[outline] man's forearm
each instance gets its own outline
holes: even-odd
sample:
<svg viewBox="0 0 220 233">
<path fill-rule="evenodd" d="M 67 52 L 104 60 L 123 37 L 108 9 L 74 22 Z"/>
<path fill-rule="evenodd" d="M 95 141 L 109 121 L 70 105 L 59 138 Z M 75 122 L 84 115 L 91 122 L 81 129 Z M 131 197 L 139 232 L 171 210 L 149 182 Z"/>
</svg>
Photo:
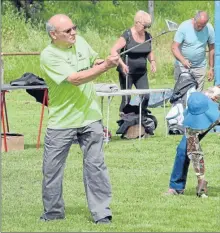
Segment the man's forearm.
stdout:
<svg viewBox="0 0 220 233">
<path fill-rule="evenodd" d="M 181 53 L 179 49 L 180 48 L 172 47 L 172 52 L 176 59 L 180 61 L 182 63 L 183 63 L 185 59 L 183 55 Z"/>
<path fill-rule="evenodd" d="M 209 66 L 210 68 L 214 69 L 214 49 L 213 49 L 209 51 Z"/>
<path fill-rule="evenodd" d="M 87 70 L 82 71 L 73 73 L 67 78 L 67 81 L 71 82 L 72 84 L 77 86 L 91 81 L 95 79 L 96 77 L 105 72 L 109 69 L 105 62 L 101 63 L 103 64 L 97 65 Z"/>
<path fill-rule="evenodd" d="M 121 53 L 120 52 L 119 48 L 118 50 L 113 47 L 111 50 L 111 54 L 119 53 L 117 54 Z M 125 65 L 125 64 L 122 59 L 123 58 L 119 57 L 119 63 L 121 66 Z"/>
<path fill-rule="evenodd" d="M 126 65 L 128 64 L 124 64 L 126 63 L 122 60 L 121 56 L 119 59 L 119 63 L 121 66 Z"/>
</svg>

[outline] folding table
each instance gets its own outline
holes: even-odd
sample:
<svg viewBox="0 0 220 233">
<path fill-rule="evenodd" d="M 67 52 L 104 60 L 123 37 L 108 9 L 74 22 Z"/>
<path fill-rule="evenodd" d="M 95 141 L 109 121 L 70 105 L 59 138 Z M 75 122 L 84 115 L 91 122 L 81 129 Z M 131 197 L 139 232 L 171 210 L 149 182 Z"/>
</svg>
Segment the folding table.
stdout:
<svg viewBox="0 0 220 233">
<path fill-rule="evenodd" d="M 39 148 L 40 144 L 40 139 L 42 124 L 43 119 L 44 111 L 45 104 L 47 104 L 48 98 L 48 92 L 47 87 L 46 85 L 26 86 L 12 86 L 9 84 L 3 84 L 1 88 L 1 114 L 3 133 L 3 140 L 5 151 L 6 153 L 8 150 L 7 146 L 6 133 L 6 126 L 7 124 L 7 132 L 9 132 L 9 123 L 8 119 L 6 103 L 5 94 L 7 92 L 22 89 L 26 90 L 29 89 L 39 89 L 44 90 L 43 102 L 41 111 L 40 122 L 38 133 L 37 144 L 37 149 Z M 5 124 L 6 122 L 6 125 Z"/>
<path fill-rule="evenodd" d="M 48 88 L 46 85 L 26 86 L 12 86 L 8 84 L 3 84 L 1 90 L 1 116 L 2 120 L 3 136 L 3 141 L 5 149 L 6 153 L 7 151 L 7 147 L 6 132 L 8 132 L 9 132 L 9 123 L 7 113 L 6 102 L 5 97 L 5 93 L 10 91 L 22 89 L 26 90 L 35 89 L 39 89 L 44 90 L 44 94 L 41 112 L 39 128 L 38 132 L 37 145 L 37 149 L 39 148 L 40 144 L 40 140 L 42 125 L 43 118 L 44 114 L 44 108 L 46 103 L 47 105 L 48 97 Z M 136 89 L 134 90 L 120 90 L 113 92 L 104 92 L 96 91 L 98 97 L 99 95 L 102 99 L 101 100 L 102 113 L 103 111 L 103 103 L 104 97 L 108 97 L 107 114 L 107 133 L 108 135 L 109 124 L 110 108 L 111 99 L 115 96 L 139 95 L 141 100 L 139 107 L 139 112 L 141 112 L 143 98 L 142 98 L 145 94 L 156 93 L 162 93 L 163 95 L 164 120 L 165 122 L 165 134 L 167 135 L 166 119 L 165 100 L 165 95 L 166 91 L 168 91 L 171 89 Z M 139 114 L 139 141 L 141 138 L 141 114 Z M 7 131 L 6 130 L 6 125 L 7 127 Z"/>
<path fill-rule="evenodd" d="M 158 93 L 158 92 L 163 94 L 163 103 L 164 113 L 165 131 L 165 135 L 167 135 L 166 119 L 165 100 L 165 95 L 166 91 L 170 91 L 170 89 L 136 89 L 134 90 L 120 90 L 112 92 L 100 92 L 102 91 L 96 92 L 98 96 L 99 96 L 103 99 L 101 101 L 102 113 L 103 111 L 103 101 L 104 97 L 108 97 L 107 112 L 107 133 L 108 134 L 109 123 L 110 108 L 110 104 L 113 97 L 116 96 L 139 95 L 141 98 L 139 99 L 141 99 L 139 107 L 139 113 L 141 113 L 141 112 L 143 97 L 146 94 L 154 93 Z M 139 114 L 139 141 L 141 138 L 141 114 Z"/>
</svg>

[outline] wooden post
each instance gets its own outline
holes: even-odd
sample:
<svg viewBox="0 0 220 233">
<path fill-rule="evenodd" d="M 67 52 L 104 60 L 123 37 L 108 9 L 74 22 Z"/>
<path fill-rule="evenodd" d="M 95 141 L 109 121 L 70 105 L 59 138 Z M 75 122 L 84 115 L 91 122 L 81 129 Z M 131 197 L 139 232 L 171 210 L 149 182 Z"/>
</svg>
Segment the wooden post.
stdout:
<svg viewBox="0 0 220 233">
<path fill-rule="evenodd" d="M 154 0 L 148 0 L 148 12 L 151 16 L 152 22 L 153 24 L 154 18 Z"/>
</svg>

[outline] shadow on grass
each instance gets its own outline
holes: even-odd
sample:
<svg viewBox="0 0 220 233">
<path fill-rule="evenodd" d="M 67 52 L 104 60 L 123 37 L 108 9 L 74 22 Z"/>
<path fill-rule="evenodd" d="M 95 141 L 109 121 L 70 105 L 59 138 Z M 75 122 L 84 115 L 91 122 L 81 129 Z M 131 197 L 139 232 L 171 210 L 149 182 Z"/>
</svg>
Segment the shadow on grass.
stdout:
<svg viewBox="0 0 220 233">
<path fill-rule="evenodd" d="M 35 144 L 26 144 L 24 145 L 24 149 L 33 149 L 33 148 L 37 149 L 37 143 L 33 143 Z M 44 148 L 44 143 L 41 143 L 39 149 L 42 148 Z M 78 141 L 77 143 L 76 141 L 72 143 L 72 147 L 74 145 L 78 145 Z"/>
<path fill-rule="evenodd" d="M 30 149 L 35 149 L 33 148 L 37 149 L 37 144 L 36 143 L 34 144 L 25 144 L 24 147 L 25 150 Z M 44 144 L 40 144 L 40 145 L 39 149 L 44 148 Z"/>
<path fill-rule="evenodd" d="M 114 137 L 113 135 L 110 141 L 110 142 L 113 141 L 126 140 L 122 138 L 121 139 L 121 135 L 116 136 L 118 135 L 115 135 Z"/>
<path fill-rule="evenodd" d="M 138 139 L 129 139 L 121 138 L 121 136 L 112 136 L 110 140 L 111 141 L 105 142 L 107 141 L 104 141 L 104 145 L 109 145 L 117 143 L 120 143 L 126 141 L 131 141 L 129 142 L 137 140 L 138 142 Z"/>
<path fill-rule="evenodd" d="M 131 141 L 136 142 L 134 141 L 139 141 L 139 137 L 137 138 L 129 139 L 125 138 L 121 138 L 121 135 L 116 136 L 118 135 L 114 136 L 113 135 L 111 139 L 110 142 L 113 141 L 118 141 L 116 142 L 121 141 Z M 146 140 L 144 139 L 148 140 L 146 139 L 153 137 L 154 135 L 151 136 L 141 137 L 141 140 Z"/>
<path fill-rule="evenodd" d="M 76 205 L 74 206 L 67 206 L 65 207 L 65 211 L 66 215 L 71 216 L 74 218 L 74 216 L 79 216 L 79 215 L 83 217 L 86 220 L 84 221 L 89 221 L 93 222 L 93 221 L 92 217 L 87 207 L 83 205 Z"/>
<path fill-rule="evenodd" d="M 218 186 L 214 186 L 216 187 L 212 186 L 208 186 L 208 196 L 211 197 L 218 197 L 220 192 L 220 187 Z M 186 195 L 193 196 L 197 195 L 196 194 L 196 186 L 195 188 L 187 189 L 187 191 Z"/>
</svg>

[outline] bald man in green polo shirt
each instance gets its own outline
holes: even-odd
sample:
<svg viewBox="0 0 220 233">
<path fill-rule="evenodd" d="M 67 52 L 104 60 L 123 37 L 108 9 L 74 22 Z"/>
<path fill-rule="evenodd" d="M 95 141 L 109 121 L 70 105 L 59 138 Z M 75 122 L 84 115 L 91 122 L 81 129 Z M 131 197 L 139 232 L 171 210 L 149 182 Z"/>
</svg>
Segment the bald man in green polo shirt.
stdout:
<svg viewBox="0 0 220 233">
<path fill-rule="evenodd" d="M 65 218 L 64 203 L 62 195 L 62 188 L 64 169 L 67 155 L 75 137 L 77 137 L 80 146 L 83 153 L 83 178 L 88 206 L 95 223 L 110 223 L 112 218 L 112 213 L 109 206 L 111 199 L 111 186 L 106 166 L 104 162 L 103 145 L 103 136 L 102 115 L 94 87 L 92 81 L 101 74 L 118 65 L 119 59 L 118 54 L 109 56 L 104 60 L 98 58 L 98 55 L 84 39 L 76 33 L 77 27 L 68 16 L 59 14 L 50 18 L 46 25 L 47 32 L 51 38 L 51 43 L 42 51 L 40 59 L 41 68 L 45 74 L 44 78 L 48 86 L 49 100 L 49 119 L 45 139 L 43 166 L 43 184 L 42 189 L 44 211 L 40 219 L 45 221 Z"/>
</svg>

